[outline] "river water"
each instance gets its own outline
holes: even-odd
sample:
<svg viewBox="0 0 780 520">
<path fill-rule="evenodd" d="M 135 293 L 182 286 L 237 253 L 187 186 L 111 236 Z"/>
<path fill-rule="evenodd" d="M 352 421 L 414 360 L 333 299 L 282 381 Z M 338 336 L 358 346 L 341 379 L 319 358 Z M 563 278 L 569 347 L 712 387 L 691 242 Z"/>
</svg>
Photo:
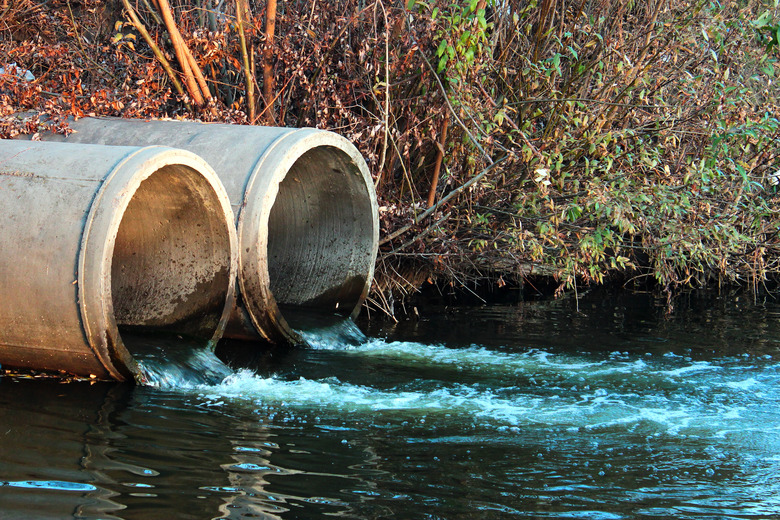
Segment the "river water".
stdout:
<svg viewBox="0 0 780 520">
<path fill-rule="evenodd" d="M 0 376 L 0 518 L 179 519 L 243 518 L 470 519 L 551 518 L 582 519 L 664 518 L 780 518 L 780 303 L 732 295 L 688 297 L 667 317 L 664 303 L 642 294 L 596 292 L 552 301 L 453 307 L 430 305 L 419 308 L 420 318 L 391 325 L 373 320 L 356 328 L 310 334 L 310 347 L 270 356 L 221 348 L 221 356 L 233 366 L 221 381 L 189 381 L 181 377 L 155 379 L 152 386 L 31 379 L 23 376 Z"/>
</svg>

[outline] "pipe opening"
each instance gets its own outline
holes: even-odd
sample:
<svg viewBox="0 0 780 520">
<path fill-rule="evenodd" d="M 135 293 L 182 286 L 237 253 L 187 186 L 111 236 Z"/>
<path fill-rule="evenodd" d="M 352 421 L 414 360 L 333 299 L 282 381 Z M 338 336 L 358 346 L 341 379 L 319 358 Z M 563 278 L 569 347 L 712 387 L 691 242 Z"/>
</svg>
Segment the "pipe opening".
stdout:
<svg viewBox="0 0 780 520">
<path fill-rule="evenodd" d="M 111 298 L 114 316 L 123 343 L 133 359 L 149 346 L 148 336 L 170 337 L 180 335 L 205 347 L 213 339 L 220 325 L 231 282 L 231 246 L 225 212 L 213 187 L 203 175 L 188 166 L 175 164 L 162 167 L 142 181 L 130 200 L 122 216 L 111 255 Z M 179 342 L 178 348 L 187 348 L 188 344 Z"/>
<path fill-rule="evenodd" d="M 270 280 L 270 288 L 288 323 L 293 330 L 305 327 L 298 321 L 307 314 L 350 316 L 365 296 L 368 274 L 372 272 L 374 258 L 370 253 L 374 248 L 373 210 L 366 183 L 353 159 L 341 149 L 330 146 L 318 146 L 307 151 L 293 164 L 280 184 L 278 193 L 270 212 L 268 227 L 268 269 Z"/>
</svg>

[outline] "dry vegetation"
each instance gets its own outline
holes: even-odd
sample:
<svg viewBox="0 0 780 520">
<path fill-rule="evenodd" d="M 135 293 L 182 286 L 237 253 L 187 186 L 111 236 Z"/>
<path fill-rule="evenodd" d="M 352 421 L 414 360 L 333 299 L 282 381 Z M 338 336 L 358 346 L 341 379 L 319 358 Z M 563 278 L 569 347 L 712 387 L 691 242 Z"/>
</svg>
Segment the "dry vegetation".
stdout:
<svg viewBox="0 0 780 520">
<path fill-rule="evenodd" d="M 0 136 L 37 132 L 48 126 L 65 132 L 65 116 L 177 117 L 245 124 L 318 127 L 342 133 L 359 147 L 373 172 L 381 202 L 382 240 L 374 302 L 383 308 L 390 293 L 406 293 L 429 278 L 466 285 L 520 283 L 536 275 L 555 280 L 559 291 L 614 279 L 650 283 L 670 294 L 682 288 L 729 282 L 757 287 L 780 273 L 778 189 L 780 120 L 777 85 L 780 9 L 774 0 L 657 0 L 617 2 L 598 0 L 373 0 L 292 0 L 278 4 L 275 18 L 266 16 L 275 1 L 157 0 L 1 0 L 0 9 Z M 29 109 L 37 113 L 24 119 L 15 114 Z"/>
</svg>

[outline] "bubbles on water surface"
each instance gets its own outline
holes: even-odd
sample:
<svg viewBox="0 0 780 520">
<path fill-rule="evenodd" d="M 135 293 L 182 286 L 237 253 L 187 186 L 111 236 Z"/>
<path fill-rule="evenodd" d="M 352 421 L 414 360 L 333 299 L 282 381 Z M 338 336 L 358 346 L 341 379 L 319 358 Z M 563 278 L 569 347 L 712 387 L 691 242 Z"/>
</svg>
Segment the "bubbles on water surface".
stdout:
<svg viewBox="0 0 780 520">
<path fill-rule="evenodd" d="M 285 417 L 284 422 L 338 423 L 345 417 L 376 427 L 383 424 L 393 428 L 413 424 L 466 431 L 487 429 L 515 434 L 529 429 L 597 435 L 628 435 L 650 440 L 662 436 L 683 439 L 723 439 L 767 445 L 767 420 L 777 420 L 776 414 L 755 414 L 756 398 L 780 403 L 770 390 L 780 381 L 779 366 L 769 358 L 729 358 L 697 361 L 683 355 L 614 351 L 601 354 L 569 352 L 564 353 L 535 349 L 488 347 L 477 345 L 455 348 L 446 345 L 367 338 L 351 320 L 298 332 L 307 344 L 298 348 L 295 362 L 281 374 L 260 374 L 249 369 L 231 370 L 206 349 L 188 351 L 186 358 L 166 344 L 136 357 L 149 384 L 169 389 L 194 391 L 214 409 L 229 403 L 249 403 Z M 343 367 L 336 375 L 322 375 L 330 367 Z"/>
<path fill-rule="evenodd" d="M 203 384 L 197 387 L 202 395 L 249 402 L 272 408 L 279 408 L 301 417 L 309 413 L 334 419 L 346 415 L 369 424 L 389 423 L 399 425 L 424 418 L 431 424 L 449 428 L 485 428 L 510 432 L 529 428 L 597 434 L 606 433 L 636 435 L 648 438 L 660 435 L 683 438 L 712 438 L 732 435 L 752 420 L 746 412 L 756 395 L 780 380 L 776 368 L 746 365 L 738 360 L 696 362 L 680 357 L 614 353 L 603 356 L 554 353 L 532 349 L 524 351 L 496 350 L 477 345 L 464 348 L 367 338 L 361 344 L 341 340 L 341 330 L 313 338 L 302 357 L 315 356 L 320 364 L 356 362 L 357 370 L 326 377 L 308 373 L 304 362 L 295 376 L 259 375 L 249 370 L 236 371 L 217 384 Z M 407 370 L 411 367 L 423 368 L 428 377 L 411 379 L 388 387 L 380 387 L 360 371 L 365 370 Z M 441 375 L 454 373 L 462 377 L 462 381 Z"/>
</svg>

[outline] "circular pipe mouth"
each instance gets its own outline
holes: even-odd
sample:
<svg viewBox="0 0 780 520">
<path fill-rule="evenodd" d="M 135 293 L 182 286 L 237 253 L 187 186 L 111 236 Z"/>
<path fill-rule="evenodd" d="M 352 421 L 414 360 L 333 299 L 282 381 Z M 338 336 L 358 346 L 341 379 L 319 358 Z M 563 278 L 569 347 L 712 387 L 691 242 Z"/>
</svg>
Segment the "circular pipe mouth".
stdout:
<svg viewBox="0 0 780 520">
<path fill-rule="evenodd" d="M 243 297 L 251 316 L 261 312 L 270 324 L 256 323 L 261 330 L 273 329 L 286 341 L 300 342 L 297 331 L 356 316 L 369 291 L 378 247 L 378 215 L 376 197 L 368 169 L 361 155 L 348 140 L 333 133 L 308 129 L 288 134 L 278 141 L 257 168 L 275 172 L 268 185 L 258 186 L 251 183 L 246 192 L 246 206 L 239 220 L 240 255 L 243 272 L 240 278 Z M 259 210 L 252 206 L 254 189 L 263 190 L 265 201 Z M 259 278 L 259 287 L 252 287 L 251 277 Z M 251 301 L 256 294 L 262 298 Z"/>
<path fill-rule="evenodd" d="M 173 338 L 180 341 L 166 341 L 166 348 L 183 350 L 212 347 L 221 336 L 235 297 L 236 241 L 229 201 L 215 174 L 205 162 L 189 152 L 158 147 L 142 148 L 114 169 L 99 191 L 88 216 L 80 254 L 79 283 L 82 315 L 90 345 L 115 378 L 141 377 L 137 359 L 158 340 Z"/>
</svg>

